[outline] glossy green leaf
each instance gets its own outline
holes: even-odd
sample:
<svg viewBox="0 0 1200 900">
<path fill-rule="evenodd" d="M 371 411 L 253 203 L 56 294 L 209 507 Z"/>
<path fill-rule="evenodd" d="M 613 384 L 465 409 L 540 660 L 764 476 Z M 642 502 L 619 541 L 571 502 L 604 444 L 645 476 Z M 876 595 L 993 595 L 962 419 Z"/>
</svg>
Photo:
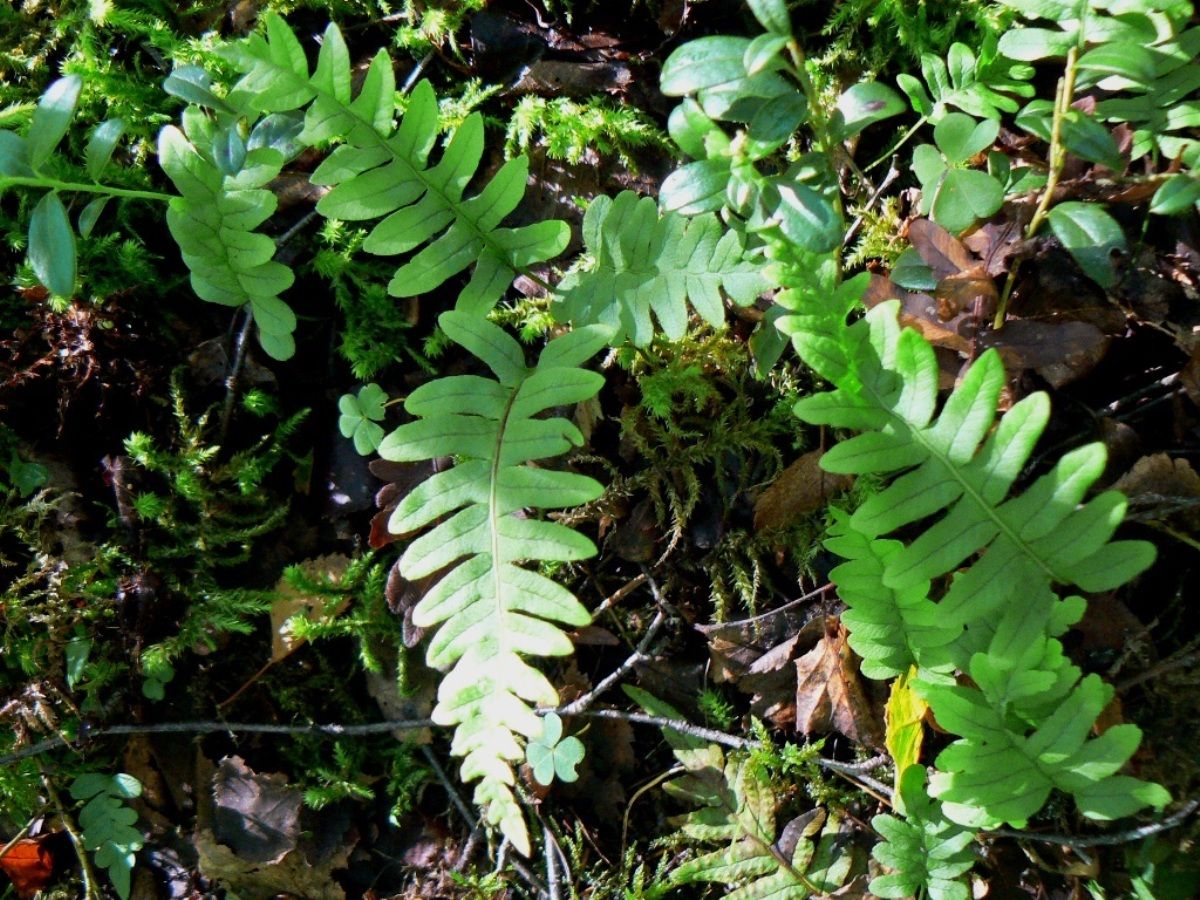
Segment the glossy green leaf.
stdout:
<svg viewBox="0 0 1200 900">
<path fill-rule="evenodd" d="M 853 136 L 869 125 L 902 113 L 904 109 L 904 102 L 895 91 L 880 82 L 871 81 L 855 84 L 842 93 L 837 102 L 836 109 L 842 118 L 840 130 L 843 139 Z"/>
<path fill-rule="evenodd" d="M 1076 44 L 1076 36 L 1070 32 L 1038 28 L 1016 28 L 1005 32 L 1000 38 L 999 47 L 1000 52 L 1011 59 L 1030 62 L 1062 57 Z"/>
<path fill-rule="evenodd" d="M 78 231 L 81 237 L 86 238 L 90 236 L 100 216 L 104 210 L 110 198 L 105 196 L 95 198 L 88 203 L 80 213 L 78 219 Z"/>
<path fill-rule="evenodd" d="M 35 206 L 30 219 L 28 237 L 28 260 L 36 275 L 43 285 L 55 295 L 69 298 L 74 292 L 76 273 L 76 250 L 75 239 L 64 207 L 56 192 L 49 190 Z"/>
<path fill-rule="evenodd" d="M 738 82 L 746 77 L 744 58 L 751 41 L 745 38 L 722 36 L 710 36 L 687 42 L 674 50 L 664 63 L 660 76 L 660 90 L 667 96 L 685 96 L 706 89 Z"/>
<path fill-rule="evenodd" d="M 30 164 L 36 171 L 47 160 L 68 130 L 82 87 L 82 79 L 76 75 L 70 75 L 54 80 L 42 96 L 34 112 L 31 124 L 26 137 Z"/>
<path fill-rule="evenodd" d="M 1100 77 L 1116 75 L 1138 86 L 1147 87 L 1153 83 L 1157 73 L 1155 59 L 1150 50 L 1143 46 L 1127 42 L 1114 42 L 1095 47 L 1080 56 L 1076 64 L 1080 71 Z"/>
<path fill-rule="evenodd" d="M 828 252 L 840 246 L 842 238 L 842 223 L 841 218 L 829 200 L 808 186 L 800 183 L 780 184 L 778 190 L 781 201 L 777 211 L 780 228 L 787 238 L 806 250 L 816 253 Z"/>
<path fill-rule="evenodd" d="M 1049 211 L 1048 220 L 1055 235 L 1087 275 L 1103 287 L 1110 288 L 1116 284 L 1113 254 L 1117 252 L 1126 253 L 1128 248 L 1123 230 L 1113 217 L 1099 204 L 1070 201 L 1058 204 Z"/>
<path fill-rule="evenodd" d="M 724 206 L 727 186 L 730 180 L 730 162 L 726 159 L 704 159 L 687 164 L 675 170 L 663 182 L 660 188 L 659 202 L 665 212 L 675 212 L 688 216 L 718 211 Z"/>
<path fill-rule="evenodd" d="M 85 153 L 86 168 L 89 176 L 94 180 L 99 180 L 101 174 L 110 161 L 116 146 L 124 131 L 124 122 L 120 119 L 110 119 L 99 124 L 93 131 L 89 139 Z"/>
<path fill-rule="evenodd" d="M 933 197 L 931 210 L 935 221 L 953 233 L 962 233 L 980 219 L 987 218 L 997 212 L 1003 204 L 1004 196 L 1003 185 L 986 173 L 978 170 L 952 169 L 946 171 Z"/>
<path fill-rule="evenodd" d="M 747 3 L 755 17 L 764 29 L 777 35 L 790 37 L 791 33 L 790 15 L 785 0 L 747 0 Z"/>
<path fill-rule="evenodd" d="M 1150 203 L 1149 212 L 1160 215 L 1179 215 L 1194 207 L 1200 199 L 1200 179 L 1193 175 L 1180 173 L 1172 176 L 1165 180 L 1156 191 Z"/>
<path fill-rule="evenodd" d="M 1092 162 L 1099 163 L 1118 173 L 1124 169 L 1124 162 L 1113 137 L 1109 130 L 1094 119 L 1078 110 L 1071 110 L 1062 118 L 1060 134 L 1063 144 L 1070 153 Z"/>
<path fill-rule="evenodd" d="M 952 165 L 963 163 L 980 153 L 990 148 L 999 134 L 999 123 L 991 119 L 976 120 L 962 113 L 953 112 L 947 114 L 934 128 L 934 138 L 938 147 Z"/>
</svg>

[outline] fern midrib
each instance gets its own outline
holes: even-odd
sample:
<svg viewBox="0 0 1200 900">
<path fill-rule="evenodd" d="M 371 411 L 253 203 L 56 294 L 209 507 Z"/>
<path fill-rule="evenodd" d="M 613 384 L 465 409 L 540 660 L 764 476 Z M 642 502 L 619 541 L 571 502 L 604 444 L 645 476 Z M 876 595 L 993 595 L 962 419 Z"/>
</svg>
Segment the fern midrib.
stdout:
<svg viewBox="0 0 1200 900">
<path fill-rule="evenodd" d="M 501 572 L 501 536 L 499 530 L 500 515 L 498 509 L 499 477 L 502 467 L 503 445 L 509 418 L 523 380 L 512 386 L 512 390 L 498 421 L 493 457 L 491 461 L 488 506 L 488 522 L 491 557 L 491 570 L 498 627 L 496 636 L 498 641 L 503 645 L 507 633 L 502 589 L 503 583 Z"/>
<path fill-rule="evenodd" d="M 995 508 L 985 500 L 969 481 L 962 476 L 959 467 L 926 438 L 925 429 L 915 427 L 902 416 L 893 411 L 871 384 L 863 384 L 863 389 L 890 418 L 904 427 L 913 435 L 913 439 L 925 449 L 928 455 L 938 460 L 960 486 L 964 497 L 969 497 L 977 507 L 982 509 L 1000 532 L 1015 544 L 1027 558 L 1034 560 L 1051 582 L 1063 581 L 1043 560 L 1026 541 L 1020 538 L 996 512 Z"/>
<path fill-rule="evenodd" d="M 386 138 L 380 136 L 373 123 L 356 112 L 330 92 L 315 85 L 310 77 L 306 77 L 302 83 L 317 95 L 334 104 L 346 115 L 352 118 L 366 129 L 375 145 L 383 148 L 392 161 L 401 163 L 411 176 L 424 185 L 426 192 L 435 194 L 446 208 L 454 214 L 455 220 L 466 224 L 474 235 L 499 259 L 510 269 L 531 279 L 547 290 L 553 290 L 553 286 L 524 266 L 516 265 L 503 248 L 491 239 L 488 233 L 479 228 L 477 222 L 467 217 L 461 210 L 461 204 L 457 204 L 450 199 L 448 194 L 423 175 L 424 171 L 416 168 L 405 158 L 397 153 Z M 269 65 L 295 82 L 302 81 L 295 73 L 271 61 L 256 58 L 257 63 Z"/>
</svg>

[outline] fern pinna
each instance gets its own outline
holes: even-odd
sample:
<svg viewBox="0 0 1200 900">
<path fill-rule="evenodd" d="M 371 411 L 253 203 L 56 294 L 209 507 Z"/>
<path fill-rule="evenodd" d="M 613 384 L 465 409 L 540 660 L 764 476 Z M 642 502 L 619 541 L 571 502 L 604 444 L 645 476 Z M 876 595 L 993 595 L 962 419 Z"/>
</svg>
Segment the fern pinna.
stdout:
<svg viewBox="0 0 1200 900">
<path fill-rule="evenodd" d="M 513 789 L 513 763 L 525 758 L 517 735 L 538 739 L 543 728 L 530 704 L 555 706 L 558 694 L 545 676 L 521 657 L 571 654 L 573 644 L 556 623 L 577 627 L 589 623 L 590 614 L 569 591 L 538 572 L 516 565 L 520 560 L 572 561 L 595 555 L 594 543 L 565 525 L 528 516 L 527 511 L 570 507 L 593 500 L 603 492 L 600 484 L 584 475 L 530 466 L 530 462 L 556 456 L 584 442 L 578 428 L 562 417 L 537 417 L 546 410 L 587 400 L 598 392 L 604 376 L 578 367 L 608 342 L 609 332 L 600 325 L 578 329 L 552 340 L 531 369 L 518 342 L 486 319 L 459 310 L 441 314 L 438 322 L 450 338 L 487 364 L 496 378 L 468 375 L 444 377 L 416 389 L 404 405 L 417 420 L 399 427 L 381 442 L 380 456 L 393 461 L 415 461 L 454 455 L 457 465 L 424 481 L 399 504 L 388 525 L 395 534 L 414 531 L 450 515 L 408 546 L 400 560 L 400 573 L 413 580 L 450 568 L 414 609 L 414 622 L 424 627 L 442 624 L 427 649 L 430 665 L 450 670 L 442 680 L 433 717 L 440 724 L 457 726 L 451 752 L 463 757 L 462 774 L 465 780 L 480 780 L 474 799 L 520 851 L 529 853 L 529 838 Z"/>
<path fill-rule="evenodd" d="M 600 195 L 590 203 L 583 219 L 583 239 L 595 262 L 591 268 L 569 273 L 558 286 L 557 319 L 579 323 L 603 322 L 618 330 L 616 340 L 623 336 L 639 347 L 649 343 L 654 334 L 651 311 L 669 340 L 676 340 L 684 336 L 688 322 L 687 301 L 714 328 L 725 324 L 721 288 L 738 305 L 750 305 L 769 285 L 759 266 L 743 259 L 742 239 L 736 232 L 724 230 L 713 213 L 688 218 L 673 212 L 660 213 L 655 199 L 624 191 L 612 199 Z"/>
<path fill-rule="evenodd" d="M 330 218 L 354 221 L 382 218 L 362 244 L 368 253 L 390 256 L 418 251 L 397 270 L 387 289 L 393 296 L 408 297 L 431 291 L 452 277 L 474 266 L 472 276 L 458 298 L 458 308 L 481 313 L 495 305 L 518 271 L 561 254 L 570 238 L 565 222 L 551 220 L 516 228 L 498 227 L 523 198 L 528 172 L 528 160 L 521 156 L 507 162 L 478 194 L 464 199 L 464 189 L 475 177 L 484 148 L 482 116 L 474 112 L 458 127 L 436 164 L 429 159 L 438 136 L 438 103 L 432 87 L 425 80 L 415 86 L 399 128 L 394 127 L 395 85 L 391 61 L 382 49 L 372 60 L 357 96 L 352 96 L 350 58 L 340 30 L 331 23 L 325 31 L 315 70 L 310 74 L 305 52 L 295 34 L 277 14 L 267 14 L 265 37 L 256 33 L 229 51 L 229 59 L 245 73 L 233 93 L 265 113 L 305 109 L 304 141 L 310 144 L 343 141 L 313 173 L 311 182 L 332 188 L 318 203 L 317 211 Z"/>
<path fill-rule="evenodd" d="M 1125 511 L 1125 498 L 1112 490 L 1082 502 L 1104 468 L 1104 446 L 1095 443 L 1068 453 L 1024 492 L 1009 496 L 1048 420 L 1049 405 L 1044 393 L 1025 397 L 995 423 L 995 410 L 1006 377 L 997 354 L 989 350 L 974 362 L 938 412 L 938 367 L 931 345 L 914 330 L 900 329 L 896 302 L 881 303 L 852 325 L 847 322 L 864 282 L 854 279 L 831 304 L 780 320 L 801 356 L 836 389 L 800 400 L 795 411 L 805 421 L 863 432 L 833 447 L 821 461 L 828 471 L 851 474 L 901 474 L 838 525 L 829 546 L 849 559 L 833 573 L 850 609 L 851 643 L 864 658 L 866 674 L 885 678 L 912 665 L 918 666 L 917 685 L 942 726 L 962 736 L 938 756 L 929 787 L 949 819 L 972 827 L 1021 826 L 1042 807 L 1053 788 L 1072 794 L 1084 816 L 1106 820 L 1170 800 L 1162 787 L 1115 774 L 1132 755 L 1141 738 L 1135 725 L 1118 725 L 1089 740 L 1090 730 L 1113 693 L 1096 675 L 1081 679 L 1056 637 L 1081 617 L 1085 603 L 1078 597 L 1059 598 L 1053 587 L 1071 584 L 1089 592 L 1112 589 L 1128 581 L 1153 562 L 1154 548 L 1146 542 L 1110 540 Z M 880 537 L 920 521 L 927 524 L 906 546 Z M 948 585 L 931 613 L 929 591 L 948 576 Z M 974 687 L 955 683 L 954 670 L 970 675 Z"/>
</svg>

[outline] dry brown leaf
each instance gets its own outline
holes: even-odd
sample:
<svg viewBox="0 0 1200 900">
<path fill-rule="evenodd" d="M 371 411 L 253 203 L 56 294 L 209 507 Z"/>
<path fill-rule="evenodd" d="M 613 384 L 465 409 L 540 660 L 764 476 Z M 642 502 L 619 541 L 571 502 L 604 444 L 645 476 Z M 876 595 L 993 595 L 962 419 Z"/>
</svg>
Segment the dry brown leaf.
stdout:
<svg viewBox="0 0 1200 900">
<path fill-rule="evenodd" d="M 849 476 L 830 474 L 820 468 L 818 463 L 823 451 L 815 450 L 801 456 L 778 475 L 756 500 L 754 512 L 754 526 L 756 531 L 787 526 L 804 516 L 823 508 L 830 496 L 851 486 L 853 480 Z"/>
<path fill-rule="evenodd" d="M 909 223 L 907 236 L 910 243 L 938 279 L 943 279 L 975 266 L 978 262 L 967 249 L 945 229 L 930 220 L 922 218 Z"/>
<path fill-rule="evenodd" d="M 1001 331 L 989 331 L 979 337 L 980 349 L 997 348 L 1009 371 L 1032 369 L 1053 386 L 1058 388 L 1077 380 L 1088 373 L 1102 360 L 1108 349 L 1110 340 L 1100 329 L 1090 323 L 1078 321 L 1043 322 L 1026 320 L 1010 320 Z"/>
<path fill-rule="evenodd" d="M 1143 457 L 1112 486 L 1130 498 L 1131 517 L 1145 521 L 1160 521 L 1176 514 L 1192 528 L 1200 527 L 1200 477 L 1185 458 L 1171 459 L 1165 452 Z"/>
<path fill-rule="evenodd" d="M 293 634 L 288 621 L 299 614 L 311 621 L 328 621 L 340 615 L 349 605 L 349 597 L 343 597 L 333 602 L 332 598 L 321 596 L 308 596 L 293 586 L 285 579 L 281 579 L 276 588 L 279 597 L 273 604 L 270 611 L 272 631 L 272 653 L 271 662 L 277 662 L 285 658 L 305 643 Z M 349 564 L 349 560 L 345 555 L 332 554 L 305 561 L 299 565 L 308 577 L 338 583 Z"/>
<path fill-rule="evenodd" d="M 883 732 L 877 717 L 863 689 L 858 670 L 858 662 L 846 641 L 847 632 L 840 623 L 830 618 L 824 635 L 815 648 L 797 660 L 796 721 L 797 730 L 806 735 L 827 733 L 836 730 L 855 742 L 874 748 L 883 748 Z"/>
</svg>

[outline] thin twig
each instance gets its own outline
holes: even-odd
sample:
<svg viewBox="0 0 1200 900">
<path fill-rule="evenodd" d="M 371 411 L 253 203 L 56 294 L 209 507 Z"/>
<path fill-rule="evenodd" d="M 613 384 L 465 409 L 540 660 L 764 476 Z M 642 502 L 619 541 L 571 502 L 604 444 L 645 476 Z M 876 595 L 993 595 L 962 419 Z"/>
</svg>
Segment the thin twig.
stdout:
<svg viewBox="0 0 1200 900">
<path fill-rule="evenodd" d="M 882 180 L 847 231 L 842 243 L 843 248 L 849 247 L 860 230 L 865 218 L 883 194 L 901 176 L 901 170 L 898 164 L 898 156 L 893 156 L 889 169 Z"/>
<path fill-rule="evenodd" d="M 780 606 L 754 616 L 738 620 L 729 620 L 721 622 L 716 627 L 722 629 L 750 625 L 772 617 L 815 598 L 833 587 L 832 583 L 828 583 L 822 586 Z"/>
<path fill-rule="evenodd" d="M 101 894 L 96 886 L 97 880 L 83 837 L 79 833 L 73 818 L 67 810 L 47 773 L 40 767 L 42 784 L 51 800 L 74 847 L 79 860 L 85 899 L 101 898 Z"/>
<path fill-rule="evenodd" d="M 556 846 L 548 826 L 543 824 L 543 846 L 546 869 L 546 877 L 549 900 L 560 900 L 559 877 L 556 861 Z"/>
<path fill-rule="evenodd" d="M 599 682 L 594 689 L 582 695 L 570 703 L 560 707 L 555 710 L 561 716 L 575 715 L 589 708 L 598 697 L 622 679 L 637 663 L 650 658 L 647 653 L 648 648 L 666 619 L 664 611 L 660 609 L 656 614 L 645 634 L 631 655 L 615 670 Z"/>
<path fill-rule="evenodd" d="M 637 576 L 631 580 L 604 599 L 601 603 L 593 612 L 593 619 L 595 619 L 637 588 L 646 583 L 647 577 L 644 573 Z"/>
<path fill-rule="evenodd" d="M 0 850 L 0 861 L 4 858 L 20 840 L 26 836 L 34 824 L 44 813 L 49 807 L 50 803 L 45 803 L 40 810 L 31 817 L 26 823 Z"/>
<path fill-rule="evenodd" d="M 473 828 L 478 827 L 477 817 L 464 802 L 435 755 L 427 744 L 421 744 L 421 751 L 426 761 L 449 796 L 452 802 L 469 827 Z"/>
<path fill-rule="evenodd" d="M 1073 848 L 1101 846 L 1113 846 L 1132 842 L 1177 827 L 1193 815 L 1200 807 L 1200 798 L 1195 798 L 1164 820 L 1111 834 L 1080 837 L 1071 835 L 1050 833 L 1038 833 L 1018 830 L 1000 829 L 984 832 L 984 836 L 993 837 L 1007 837 L 1069 846 Z"/>
<path fill-rule="evenodd" d="M 249 333 L 253 320 L 253 314 L 248 306 L 242 309 L 243 321 L 234 338 L 233 355 L 225 380 L 226 394 L 221 416 L 218 444 L 224 448 L 228 434 L 233 412 L 240 387 L 241 371 L 244 364 Z"/>
</svg>

